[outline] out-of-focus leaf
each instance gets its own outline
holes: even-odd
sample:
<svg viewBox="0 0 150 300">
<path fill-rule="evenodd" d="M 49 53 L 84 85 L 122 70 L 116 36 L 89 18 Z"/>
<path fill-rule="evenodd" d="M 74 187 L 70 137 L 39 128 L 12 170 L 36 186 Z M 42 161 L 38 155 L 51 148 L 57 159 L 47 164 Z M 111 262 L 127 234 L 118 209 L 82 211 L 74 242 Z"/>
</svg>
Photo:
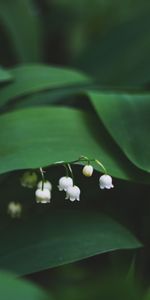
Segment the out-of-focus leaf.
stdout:
<svg viewBox="0 0 150 300">
<path fill-rule="evenodd" d="M 97 91 L 95 92 L 90 92 L 89 94 L 92 102 L 96 110 L 107 129 L 117 143 L 128 158 L 138 167 L 146 171 L 150 172 L 150 144 L 149 140 L 150 126 L 150 94 L 118 94 L 102 93 Z"/>
<path fill-rule="evenodd" d="M 0 18 L 8 33 L 8 36 L 13 44 L 18 58 L 20 62 L 37 62 L 41 60 L 42 53 L 41 52 L 42 47 L 40 22 L 36 10 L 36 8 L 31 0 L 0 0 Z"/>
<path fill-rule="evenodd" d="M 19 109 L 20 109 L 32 106 L 38 106 L 40 105 L 45 106 L 43 105 L 63 104 L 67 105 L 68 104 L 70 105 L 72 101 L 75 102 L 76 97 L 75 99 L 76 88 L 66 88 L 61 89 L 56 89 L 52 91 L 50 90 L 51 91 L 48 90 L 36 93 L 19 98 L 19 102 L 18 99 L 17 99 L 9 103 L 9 106 L 6 107 L 8 111 L 8 108 Z"/>
<path fill-rule="evenodd" d="M 75 65 L 97 78 L 101 84 L 108 85 L 131 86 L 135 86 L 144 84 L 150 81 L 150 73 L 149 75 L 150 63 L 149 55 L 150 49 L 150 42 L 149 29 L 150 23 L 149 12 L 145 11 L 147 12 L 140 14 L 131 20 L 118 25 L 114 28 L 105 36 L 101 39 L 92 40 L 90 45 L 88 45 L 78 59 Z"/>
<path fill-rule="evenodd" d="M 0 95 L 0 106 L 4 105 L 9 101 L 15 98 L 45 90 L 52 89 L 70 88 L 74 88 L 74 92 L 80 88 L 90 83 L 90 79 L 81 73 L 67 69 L 55 67 L 50 67 L 43 65 L 26 65 L 22 66 L 12 69 L 11 68 L 11 72 L 14 77 L 15 81 L 2 89 L 1 88 Z"/>
<path fill-rule="evenodd" d="M 47 209 L 44 214 L 30 215 L 30 219 L 22 220 L 14 222 L 10 220 L 10 222 L 1 220 L 0 225 L 1 230 L 0 231 L 1 244 L 0 253 L 0 268 L 11 270 L 20 275 L 22 275 L 35 272 L 67 263 L 76 261 L 98 254 L 116 250 L 119 249 L 131 249 L 140 247 L 141 245 L 132 234 L 120 225 L 111 219 L 98 213 L 87 213 L 74 210 L 58 211 Z"/>
<path fill-rule="evenodd" d="M 147 290 L 149 291 L 147 291 L 145 296 L 143 300 L 150 300 L 150 289 Z"/>
<path fill-rule="evenodd" d="M 12 74 L 10 74 L 12 73 L 0 67 L 0 83 L 7 82 L 11 81 L 13 78 Z"/>
<path fill-rule="evenodd" d="M 29 300 L 50 300 L 52 299 L 49 294 L 48 296 L 45 292 L 35 285 L 30 283 L 30 282 L 20 279 L 18 279 L 13 275 L 9 273 L 3 272 L 1 272 L 0 275 L 0 298 L 4 300 Z"/>
<path fill-rule="evenodd" d="M 80 280 L 76 281 L 71 281 L 68 289 L 68 283 L 67 279 L 70 280 L 70 271 L 67 278 L 65 278 L 67 282 L 64 282 L 64 273 L 60 274 L 58 278 L 61 282 L 62 279 L 64 284 L 59 284 L 59 289 L 58 287 L 58 283 L 53 294 L 57 296 L 55 297 L 60 300 L 70 300 L 68 299 L 75 300 L 77 299 L 82 300 L 88 300 L 92 299 L 95 300 L 99 299 L 108 300 L 113 299 L 120 300 L 118 299 L 127 300 L 144 300 L 144 293 L 140 284 L 138 280 L 133 279 L 129 281 L 126 280 L 126 274 L 122 274 L 122 265 L 120 265 L 118 269 L 114 271 L 110 268 L 101 275 L 103 276 L 99 276 L 99 274 L 91 274 L 94 275 L 85 280 L 82 280 L 82 285 Z M 80 272 L 83 271 L 81 268 Z"/>
<path fill-rule="evenodd" d="M 127 159 L 119 152 L 119 148 L 114 145 L 113 142 L 105 132 L 104 128 L 100 124 L 95 114 L 89 114 L 75 109 L 52 107 L 41 107 L 21 110 L 3 115 L 0 117 L 0 138 L 1 142 L 0 153 L 0 173 L 4 173 L 13 170 L 31 168 L 37 168 L 43 166 L 47 166 L 58 161 L 72 161 L 77 159 L 82 155 L 101 160 L 108 170 L 109 173 L 116 177 L 130 180 L 131 179 L 144 181 L 146 178 L 144 172 L 138 172 L 138 169 L 133 167 Z M 101 169 L 97 166 L 95 167 L 99 170 Z"/>
</svg>

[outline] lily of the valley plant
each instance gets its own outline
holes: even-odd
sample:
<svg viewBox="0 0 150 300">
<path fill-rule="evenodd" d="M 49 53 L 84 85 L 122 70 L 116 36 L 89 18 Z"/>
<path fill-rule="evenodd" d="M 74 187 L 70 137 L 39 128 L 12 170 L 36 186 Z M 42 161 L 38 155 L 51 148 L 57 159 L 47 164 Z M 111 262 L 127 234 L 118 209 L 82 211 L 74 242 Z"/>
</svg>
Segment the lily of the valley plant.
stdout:
<svg viewBox="0 0 150 300">
<path fill-rule="evenodd" d="M 104 174 L 100 176 L 99 181 L 99 185 L 100 189 L 110 189 L 114 187 L 112 183 L 112 176 L 108 175 L 105 167 L 99 160 L 95 159 L 89 159 L 85 156 L 81 156 L 78 160 L 68 163 L 61 161 L 54 164 L 57 165 L 61 165 L 65 167 L 66 173 L 64 176 L 59 179 L 58 183 L 58 187 L 59 191 L 65 191 L 66 195 L 65 199 L 72 202 L 76 201 L 80 201 L 80 196 L 81 192 L 79 187 L 75 183 L 74 177 L 71 165 L 76 163 L 81 162 L 85 164 L 82 170 L 83 175 L 90 178 L 93 174 L 94 169 L 91 162 L 96 162 L 100 167 Z M 42 204 L 46 204 L 51 202 L 52 194 L 52 183 L 45 178 L 45 172 L 41 167 L 40 169 L 41 179 L 37 184 L 38 178 L 37 172 L 25 172 L 21 179 L 21 186 L 31 188 L 37 187 L 35 194 L 36 203 Z M 10 202 L 8 206 L 8 212 L 10 216 L 14 218 L 17 217 L 17 218 L 21 216 L 22 208 L 21 204 L 17 203 Z"/>
</svg>

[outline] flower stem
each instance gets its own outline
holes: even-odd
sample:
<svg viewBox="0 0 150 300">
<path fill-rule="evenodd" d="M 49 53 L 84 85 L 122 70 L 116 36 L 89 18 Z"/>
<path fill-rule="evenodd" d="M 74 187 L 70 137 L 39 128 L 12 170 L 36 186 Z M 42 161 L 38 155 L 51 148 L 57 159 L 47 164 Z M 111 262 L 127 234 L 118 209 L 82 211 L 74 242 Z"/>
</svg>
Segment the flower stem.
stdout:
<svg viewBox="0 0 150 300">
<path fill-rule="evenodd" d="M 71 177 L 73 181 L 73 186 L 74 184 L 74 177 L 72 169 L 70 164 L 68 163 L 67 165 L 70 172 Z"/>
<path fill-rule="evenodd" d="M 106 175 L 107 173 L 107 171 L 103 164 L 98 160 L 96 158 L 95 161 L 103 170 Z"/>
<path fill-rule="evenodd" d="M 40 171 L 42 178 L 42 188 L 41 188 L 43 192 L 44 186 L 45 178 L 43 169 L 41 168 L 40 167 Z"/>
<path fill-rule="evenodd" d="M 69 173 L 68 168 L 69 170 L 68 165 L 64 164 L 63 165 L 66 171 L 66 177 L 69 177 Z"/>
<path fill-rule="evenodd" d="M 87 164 L 90 165 L 90 159 L 89 158 L 85 156 L 81 156 L 79 159 L 79 161 L 87 161 Z"/>
<path fill-rule="evenodd" d="M 92 162 L 96 162 L 101 168 L 104 172 L 106 175 L 107 173 L 107 171 L 103 164 L 98 160 L 93 158 L 89 158 L 85 156 L 81 155 L 78 159 L 75 160 L 70 162 L 60 161 L 54 163 L 46 167 L 55 166 L 62 166 L 62 164 L 65 168 L 66 170 L 66 174 L 67 178 L 69 174 L 68 170 L 69 170 L 72 178 L 73 180 L 73 174 L 70 164 L 75 164 L 80 162 L 87 163 L 88 165 Z M 40 170 L 42 177 L 42 184 L 43 182 L 42 186 L 44 186 L 45 177 L 44 176 L 44 172 L 42 168 L 40 168 Z"/>
</svg>

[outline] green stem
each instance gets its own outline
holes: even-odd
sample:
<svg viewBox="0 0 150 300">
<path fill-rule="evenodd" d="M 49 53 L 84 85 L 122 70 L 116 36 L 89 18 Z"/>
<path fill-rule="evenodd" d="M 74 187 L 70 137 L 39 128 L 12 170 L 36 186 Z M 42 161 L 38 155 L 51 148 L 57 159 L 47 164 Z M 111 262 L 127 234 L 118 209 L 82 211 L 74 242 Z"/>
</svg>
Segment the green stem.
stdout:
<svg viewBox="0 0 150 300">
<path fill-rule="evenodd" d="M 91 161 L 88 157 L 84 156 L 81 156 L 79 159 L 79 161 L 87 161 L 87 164 L 90 165 L 90 161 Z"/>
<path fill-rule="evenodd" d="M 44 186 L 45 178 L 43 169 L 41 168 L 40 167 L 40 171 L 42 178 L 42 188 L 41 188 L 43 192 Z"/>
<path fill-rule="evenodd" d="M 73 186 L 74 184 L 74 177 L 72 169 L 69 163 L 67 165 L 70 172 L 71 177 L 73 181 Z"/>
<path fill-rule="evenodd" d="M 65 164 L 63 164 L 64 167 L 66 171 L 66 177 L 70 177 L 69 176 L 68 166 Z"/>
<path fill-rule="evenodd" d="M 75 164 L 80 162 L 87 163 L 89 166 L 90 162 L 96 162 L 101 168 L 106 175 L 107 173 L 107 171 L 103 164 L 98 160 L 96 159 L 91 158 L 89 159 L 88 157 L 84 156 L 80 156 L 79 159 L 69 162 L 61 161 L 56 162 L 48 166 L 47 167 L 47 168 L 51 166 L 61 166 L 63 165 L 65 167 L 67 175 L 66 176 L 70 175 L 69 174 L 68 169 L 69 169 L 72 179 L 73 179 L 73 174 L 70 164 Z M 40 168 L 40 173 L 41 171 L 43 186 L 45 180 L 42 168 Z"/>
<path fill-rule="evenodd" d="M 95 161 L 103 170 L 106 175 L 107 173 L 107 171 L 103 164 L 98 160 L 96 158 Z"/>
</svg>

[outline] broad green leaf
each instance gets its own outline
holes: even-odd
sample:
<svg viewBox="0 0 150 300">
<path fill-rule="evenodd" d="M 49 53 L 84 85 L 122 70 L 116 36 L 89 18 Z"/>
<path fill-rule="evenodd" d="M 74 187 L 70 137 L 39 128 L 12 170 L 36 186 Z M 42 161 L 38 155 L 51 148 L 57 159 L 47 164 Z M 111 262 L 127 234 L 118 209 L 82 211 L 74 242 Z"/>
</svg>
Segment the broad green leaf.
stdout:
<svg viewBox="0 0 150 300">
<path fill-rule="evenodd" d="M 47 208 L 43 214 L 41 209 L 39 214 L 30 215 L 27 219 L 18 221 L 10 220 L 0 221 L 0 237 L 1 241 L 0 254 L 0 268 L 14 271 L 17 275 L 22 275 L 31 273 L 76 261 L 95 255 L 119 249 L 132 249 L 140 247 L 141 245 L 131 233 L 130 233 L 123 227 L 111 219 L 98 213 L 94 213 L 83 212 L 76 210 L 64 210 L 57 211 Z"/>
<path fill-rule="evenodd" d="M 90 92 L 89 95 L 94 106 L 101 119 L 109 132 L 125 154 L 131 161 L 134 164 L 141 169 L 150 172 L 150 144 L 149 140 L 150 124 L 150 94 L 119 94 L 101 93 L 97 91 L 95 92 Z"/>
<path fill-rule="evenodd" d="M 41 38 L 41 31 L 38 14 L 37 14 L 35 5 L 33 4 L 32 0 L 0 0 L 0 17 L 1 21 L 8 32 L 8 36 L 14 46 L 16 53 L 18 57 L 18 61 L 23 62 L 37 62 L 41 60 L 41 55 L 42 55 L 41 51 L 42 47 L 41 48 L 42 43 Z"/>
<path fill-rule="evenodd" d="M 10 74 L 12 73 L 0 67 L 0 83 L 7 82 L 11 81 L 13 78 L 12 74 Z"/>
<path fill-rule="evenodd" d="M 143 181 L 146 180 L 144 172 L 138 172 L 138 169 L 133 167 L 124 156 L 120 153 L 119 149 L 115 146 L 100 124 L 95 114 L 89 114 L 82 111 L 68 108 L 48 107 L 35 108 L 19 110 L 15 112 L 5 114 L 0 117 L 0 139 L 1 143 L 0 152 L 0 173 L 4 173 L 12 170 L 37 168 L 43 166 L 47 166 L 59 161 L 72 161 L 77 159 L 82 155 L 88 156 L 90 158 L 97 158 L 105 165 L 109 173 L 119 178 L 126 179 L 139 180 Z M 97 165 L 97 169 L 100 170 L 100 169 Z"/>
<path fill-rule="evenodd" d="M 86 85 L 90 83 L 90 79 L 81 73 L 67 69 L 55 67 L 49 67 L 45 65 L 38 65 L 34 64 L 32 65 L 26 65 L 18 67 L 11 69 L 11 72 L 14 77 L 15 81 L 8 86 L 1 89 L 0 94 L 0 106 L 15 98 L 50 89 L 73 88 L 74 93 L 76 88 L 77 92 L 81 87 Z"/>
<path fill-rule="evenodd" d="M 141 9 L 142 14 L 139 14 L 131 20 L 127 20 L 121 24 L 117 26 L 112 26 L 112 29 L 104 37 L 100 39 L 98 33 L 91 41 L 74 64 L 76 66 L 97 78 L 102 85 L 117 86 L 125 87 L 132 86 L 137 86 L 145 84 L 150 81 L 150 77 L 149 73 L 150 65 L 149 55 L 150 49 L 150 45 L 149 28 L 150 24 L 149 11 L 145 5 L 145 12 Z"/>
<path fill-rule="evenodd" d="M 63 89 L 56 89 L 52 91 L 50 90 L 32 94 L 31 95 L 20 98 L 19 99 L 18 101 L 14 101 L 10 102 L 9 107 L 9 108 L 18 109 L 26 108 L 32 106 L 37 106 L 41 105 L 44 106 L 44 105 L 63 104 L 65 103 L 65 105 L 69 104 L 70 105 L 71 104 L 71 100 L 74 102 L 76 87 L 74 93 L 72 88 L 65 88 Z M 8 110 L 8 105 L 7 108 Z"/>
<path fill-rule="evenodd" d="M 35 285 L 34 284 L 22 279 L 18 279 L 13 275 L 9 273 L 3 272 L 1 270 L 0 277 L 0 298 L 4 300 L 29 300 L 51 300 L 52 298 L 48 295 L 41 289 Z"/>
</svg>

